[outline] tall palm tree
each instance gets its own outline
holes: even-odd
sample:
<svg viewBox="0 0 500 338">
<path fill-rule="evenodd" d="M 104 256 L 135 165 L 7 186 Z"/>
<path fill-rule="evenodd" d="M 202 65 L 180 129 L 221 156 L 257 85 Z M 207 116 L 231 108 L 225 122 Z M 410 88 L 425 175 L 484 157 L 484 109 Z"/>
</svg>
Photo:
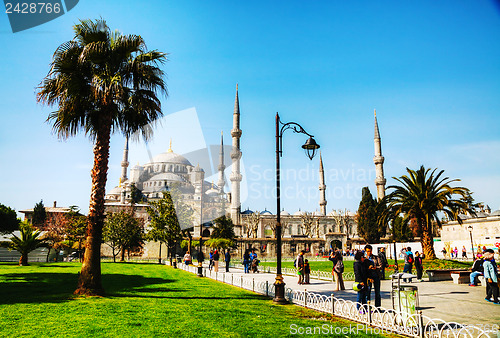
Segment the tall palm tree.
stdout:
<svg viewBox="0 0 500 338">
<path fill-rule="evenodd" d="M 59 46 L 54 53 L 50 70 L 38 89 L 37 100 L 42 103 L 57 106 L 57 110 L 49 115 L 47 122 L 52 123 L 54 132 L 62 139 L 66 139 L 83 131 L 94 143 L 94 164 L 91 172 L 92 182 L 84 260 L 75 294 L 100 295 L 104 293 L 101 282 L 100 251 L 104 218 L 104 200 L 108 166 L 110 137 L 113 132 L 119 131 L 126 136 L 138 132 L 148 139 L 151 132 L 150 124 L 162 116 L 161 105 L 156 93 L 161 92 L 167 95 L 164 73 L 158 66 L 166 61 L 166 54 L 156 51 L 147 51 L 143 38 L 135 35 L 123 35 L 117 32 L 112 32 L 103 19 L 97 20 L 82 20 L 74 26 L 75 37 Z"/>
<path fill-rule="evenodd" d="M 13 235 L 10 240 L 10 243 L 8 243 L 8 248 L 18 251 L 21 255 L 19 262 L 19 266 L 28 266 L 28 254 L 38 248 L 46 246 L 45 241 L 40 238 L 41 232 L 29 224 L 25 224 L 20 226 L 20 237 Z"/>
<path fill-rule="evenodd" d="M 387 188 L 393 190 L 381 202 L 387 206 L 379 218 L 379 221 L 385 222 L 389 219 L 394 220 L 397 216 L 402 215 L 404 221 L 409 221 L 414 231 L 415 235 L 420 236 L 421 245 L 426 258 L 431 259 L 436 259 L 433 243 L 434 223 L 440 228 L 441 224 L 439 214 L 441 212 L 447 215 L 449 219 L 457 220 L 461 225 L 462 221 L 458 215 L 465 211 L 473 214 L 474 212 L 464 200 L 466 196 L 470 195 L 470 191 L 466 188 L 462 187 L 453 187 L 449 185 L 460 180 L 458 179 L 449 179 L 449 177 L 442 177 L 444 170 L 437 172 L 437 168 L 432 171 L 421 166 L 417 171 L 406 168 L 408 175 L 404 175 L 399 178 L 392 177 L 401 185 L 392 185 Z"/>
</svg>

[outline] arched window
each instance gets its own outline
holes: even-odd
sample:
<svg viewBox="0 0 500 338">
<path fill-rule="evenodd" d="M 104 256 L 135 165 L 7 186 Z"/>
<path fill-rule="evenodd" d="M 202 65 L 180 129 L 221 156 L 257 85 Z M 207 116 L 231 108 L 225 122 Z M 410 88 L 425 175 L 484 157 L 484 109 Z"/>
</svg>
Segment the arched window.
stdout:
<svg viewBox="0 0 500 338">
<path fill-rule="evenodd" d="M 327 232 L 327 227 L 326 223 L 323 227 L 323 233 L 326 234 Z"/>
<path fill-rule="evenodd" d="M 202 233 L 202 237 L 210 237 L 210 230 L 208 229 L 204 229 Z"/>
</svg>

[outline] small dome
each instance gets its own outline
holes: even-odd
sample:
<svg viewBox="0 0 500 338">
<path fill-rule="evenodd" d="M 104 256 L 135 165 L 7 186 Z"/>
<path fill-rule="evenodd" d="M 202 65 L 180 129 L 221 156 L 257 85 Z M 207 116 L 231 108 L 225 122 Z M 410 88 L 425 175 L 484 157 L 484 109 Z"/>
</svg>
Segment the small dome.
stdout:
<svg viewBox="0 0 500 338">
<path fill-rule="evenodd" d="M 241 213 L 245 215 L 251 214 L 255 213 L 254 212 L 248 209 L 244 211 Z"/>
<path fill-rule="evenodd" d="M 212 188 L 205 192 L 207 193 L 204 193 L 210 197 L 216 197 L 220 195 L 219 191 L 213 188 Z"/>
<path fill-rule="evenodd" d="M 500 216 L 500 209 L 498 210 L 497 210 L 491 213 L 490 216 Z"/>
<path fill-rule="evenodd" d="M 107 195 L 121 195 L 122 191 L 123 191 L 123 187 L 121 187 L 117 186 L 112 189 L 112 190 L 107 193 Z"/>
<path fill-rule="evenodd" d="M 300 216 L 305 214 L 305 212 L 300 210 L 294 213 L 295 216 Z"/>
<path fill-rule="evenodd" d="M 261 214 L 262 215 L 272 215 L 272 213 L 266 209 L 267 210 L 262 211 Z"/>
<path fill-rule="evenodd" d="M 287 211 L 283 210 L 282 210 L 280 214 L 281 215 L 285 216 L 289 216 L 290 215 Z"/>
</svg>

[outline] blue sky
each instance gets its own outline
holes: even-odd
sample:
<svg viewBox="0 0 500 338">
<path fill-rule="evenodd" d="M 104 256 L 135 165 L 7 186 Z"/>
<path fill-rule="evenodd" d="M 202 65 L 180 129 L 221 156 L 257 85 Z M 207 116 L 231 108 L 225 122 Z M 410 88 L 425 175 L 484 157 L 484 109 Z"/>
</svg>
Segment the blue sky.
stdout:
<svg viewBox="0 0 500 338">
<path fill-rule="evenodd" d="M 174 152 L 185 150 L 185 139 L 199 138 L 202 132 L 205 145 L 218 144 L 221 130 L 226 134 L 225 143 L 230 144 L 235 87 L 239 82 L 243 158 L 248 196 L 242 202 L 242 209 L 275 211 L 274 188 L 274 115 L 279 111 L 283 121 L 299 122 L 320 143 L 326 172 L 328 210 L 346 208 L 355 211 L 359 204 L 362 186 L 368 186 L 375 195 L 373 155 L 373 110 L 377 109 L 388 184 L 394 183 L 391 177 L 404 175 L 406 166 L 415 169 L 421 166 L 443 169 L 449 177 L 463 179 L 460 183 L 473 191 L 476 200 L 489 204 L 493 210 L 500 208 L 500 8 L 495 1 L 361 1 L 355 2 L 333 1 L 242 2 L 232 1 L 104 1 L 81 0 L 75 8 L 61 17 L 32 29 L 12 34 L 6 14 L 0 14 L 0 74 L 0 158 L 0 202 L 19 210 L 30 208 L 42 198 L 48 206 L 56 199 L 61 206 L 77 205 L 87 212 L 90 193 L 90 170 L 92 163 L 92 145 L 83 135 L 60 142 L 44 122 L 51 109 L 36 104 L 35 89 L 47 72 L 52 55 L 57 46 L 73 37 L 71 27 L 78 19 L 103 17 L 111 28 L 125 33 L 142 35 L 149 48 L 170 53 L 164 69 L 168 76 L 169 97 L 162 99 L 166 121 L 184 111 L 196 111 L 193 127 L 166 126 L 157 130 L 157 139 L 149 148 L 154 155 L 168 148 L 167 140 L 172 136 Z M 306 138 L 287 131 L 282 166 L 284 172 L 282 207 L 289 211 L 318 209 L 318 157 L 309 162 L 300 148 Z M 117 184 L 124 140 L 120 134 L 112 137 L 108 189 Z M 131 148 L 130 163 L 144 162 L 145 146 L 137 143 Z M 173 131 L 184 130 L 184 139 Z"/>
</svg>

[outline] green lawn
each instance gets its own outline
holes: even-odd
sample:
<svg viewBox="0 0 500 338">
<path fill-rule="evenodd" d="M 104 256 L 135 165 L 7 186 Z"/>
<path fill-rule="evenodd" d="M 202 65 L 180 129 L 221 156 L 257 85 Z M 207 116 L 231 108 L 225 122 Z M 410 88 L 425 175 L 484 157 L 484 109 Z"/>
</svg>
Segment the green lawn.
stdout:
<svg viewBox="0 0 500 338">
<path fill-rule="evenodd" d="M 424 260 L 423 263 L 424 267 L 424 271 L 428 269 L 460 269 L 469 268 L 472 266 L 472 262 L 463 262 L 447 260 L 441 260 L 437 259 L 432 261 Z M 330 272 L 332 271 L 333 263 L 327 259 L 319 261 L 310 260 L 309 263 L 312 271 L 325 271 Z M 345 272 L 353 272 L 353 265 L 354 261 L 350 260 L 343 260 Z M 282 261 L 282 267 L 293 268 L 293 261 Z M 276 262 L 266 261 L 267 262 L 262 262 L 261 266 L 267 266 L 276 267 Z M 391 267 L 386 269 L 386 277 L 393 273 L 394 269 L 395 268 Z M 399 270 L 402 271 L 404 266 L 404 261 L 398 259 Z M 389 265 L 394 265 L 394 260 L 389 259 L 388 261 Z M 415 269 L 413 267 L 413 272 L 416 273 Z"/>
<path fill-rule="evenodd" d="M 293 305 L 277 306 L 269 298 L 206 278 L 198 278 L 193 274 L 162 265 L 143 263 L 102 263 L 103 281 L 107 297 L 72 297 L 81 265 L 77 263 L 40 263 L 25 267 L 0 262 L 0 336 L 5 337 L 171 337 L 290 337 L 290 327 L 293 323 L 299 327 L 320 327 L 325 324 L 335 327 L 343 327 L 357 324 Z M 349 337 L 366 337 L 370 335 L 353 335 Z"/>
</svg>

